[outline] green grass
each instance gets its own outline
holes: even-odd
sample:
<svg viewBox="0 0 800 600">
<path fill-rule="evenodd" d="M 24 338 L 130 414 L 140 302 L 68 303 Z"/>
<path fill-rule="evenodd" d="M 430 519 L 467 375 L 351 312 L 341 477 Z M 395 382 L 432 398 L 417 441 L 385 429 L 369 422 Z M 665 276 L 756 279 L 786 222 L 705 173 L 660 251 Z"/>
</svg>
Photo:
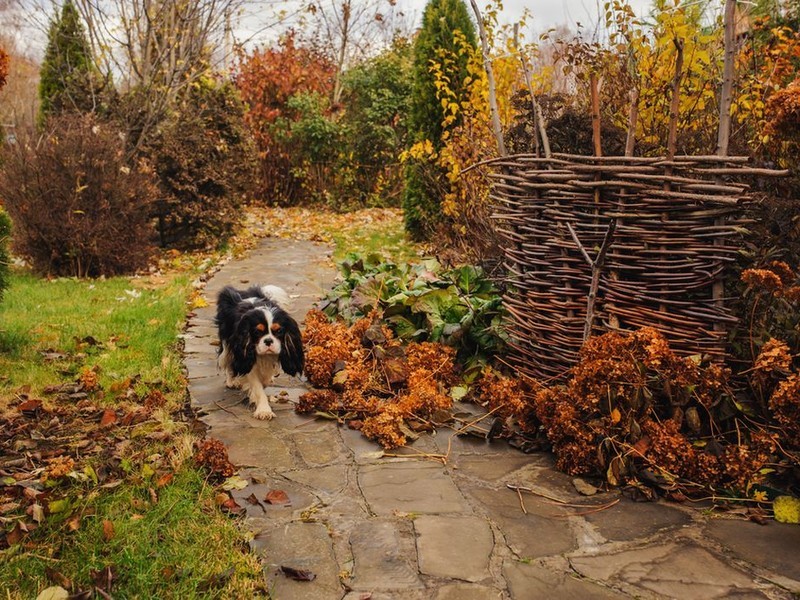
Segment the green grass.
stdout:
<svg viewBox="0 0 800 600">
<path fill-rule="evenodd" d="M 91 420 L 80 420 L 74 431 L 60 433 L 71 445 L 87 436 L 109 452 L 76 457 L 75 476 L 57 478 L 42 504 L 64 499 L 67 510 L 52 512 L 19 543 L 0 552 L 0 598 L 19 599 L 35 598 L 41 590 L 55 584 L 46 574 L 47 567 L 71 579 L 79 590 L 92 589 L 91 572 L 111 565 L 116 573 L 112 596 L 120 598 L 263 598 L 263 577 L 257 557 L 244 551 L 245 535 L 238 524 L 214 506 L 214 488 L 204 484 L 205 473 L 196 469 L 190 459 L 192 439 L 179 415 L 185 403 L 185 384 L 178 336 L 183 327 L 193 287 L 189 284 L 194 274 L 186 270 L 168 276 L 90 280 L 60 279 L 49 281 L 25 272 L 14 272 L 0 308 L 0 409 L 19 419 L 15 406 L 20 390 L 55 403 L 43 390 L 46 386 L 74 381 L 83 370 L 97 367 L 102 390 L 90 393 L 89 402 L 106 405 L 131 403 L 111 390 L 115 382 L 134 380 L 139 394 L 154 387 L 166 394 L 168 411 L 155 412 L 149 421 L 125 430 L 101 430 Z M 87 464 L 96 470 L 106 467 L 122 484 L 107 490 L 83 475 Z M 30 502 L 24 501 L 19 511 L 4 511 L 0 529 L 10 532 L 18 519 L 31 523 L 21 512 Z M 113 522 L 114 534 L 109 540 L 103 536 L 103 520 Z M 166 472 L 174 475 L 172 481 L 159 488 L 156 479 Z M 122 455 L 121 471 L 110 462 L 103 464 L 113 454 Z M 63 410 L 80 411 L 80 405 L 62 401 L 58 405 Z M 153 502 L 149 488 L 157 490 L 158 498 Z M 61 427 L 74 427 L 64 418 Z M 28 476 L 41 478 L 39 470 Z M 89 336 L 99 343 L 87 343 Z M 10 483 L 0 477 L 0 485 Z"/>
<path fill-rule="evenodd" d="M 240 531 L 214 506 L 213 489 L 206 485 L 201 475 L 193 469 L 183 469 L 177 473 L 172 483 L 160 489 L 157 503 L 152 504 L 148 488 L 154 484 L 146 480 L 138 485 L 125 485 L 94 500 L 82 500 L 88 510 L 76 531 L 70 531 L 63 522 L 54 519 L 43 527 L 37 552 L 22 552 L 20 546 L 9 549 L 0 564 L 0 588 L 3 598 L 35 598 L 41 590 L 51 585 L 45 572 L 48 568 L 69 577 L 80 590 L 92 589 L 92 572 L 111 567 L 115 573 L 112 595 L 116 598 L 252 598 L 257 596 L 261 585 L 260 566 L 255 558 L 247 553 Z M 113 534 L 107 537 L 104 533 L 104 521 L 111 522 Z"/>
<path fill-rule="evenodd" d="M 393 262 L 412 262 L 419 259 L 419 250 L 417 246 L 408 240 L 403 229 L 402 221 L 398 223 L 391 220 L 374 223 L 367 227 L 361 227 L 345 232 L 331 232 L 335 245 L 333 257 L 336 262 L 341 261 L 349 252 L 357 252 L 365 254 L 376 253 L 381 254 Z"/>
<path fill-rule="evenodd" d="M 49 281 L 24 272 L 12 273 L 10 286 L 0 306 L 0 401 L 8 401 L 21 386 L 31 386 L 34 393 L 49 385 L 77 375 L 81 368 L 99 367 L 100 383 L 106 386 L 114 381 L 139 375 L 144 381 L 163 381 L 169 389 L 182 384 L 180 356 L 176 349 L 177 336 L 184 322 L 189 284 L 188 276 L 184 275 L 168 279 L 157 287 L 147 285 L 147 279 L 114 278 L 103 280 L 58 279 Z M 90 337 L 100 343 L 94 345 L 85 341 Z"/>
</svg>

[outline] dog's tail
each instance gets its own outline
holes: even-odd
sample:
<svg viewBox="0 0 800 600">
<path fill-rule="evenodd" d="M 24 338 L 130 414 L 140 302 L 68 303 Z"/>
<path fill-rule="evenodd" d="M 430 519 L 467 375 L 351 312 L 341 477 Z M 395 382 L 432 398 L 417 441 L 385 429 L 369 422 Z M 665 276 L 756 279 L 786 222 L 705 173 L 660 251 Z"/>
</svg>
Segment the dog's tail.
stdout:
<svg viewBox="0 0 800 600">
<path fill-rule="evenodd" d="M 285 311 L 289 311 L 291 308 L 292 302 L 287 292 L 283 289 L 277 286 L 271 285 L 263 285 L 260 289 L 262 294 L 267 298 L 276 304 Z"/>
</svg>

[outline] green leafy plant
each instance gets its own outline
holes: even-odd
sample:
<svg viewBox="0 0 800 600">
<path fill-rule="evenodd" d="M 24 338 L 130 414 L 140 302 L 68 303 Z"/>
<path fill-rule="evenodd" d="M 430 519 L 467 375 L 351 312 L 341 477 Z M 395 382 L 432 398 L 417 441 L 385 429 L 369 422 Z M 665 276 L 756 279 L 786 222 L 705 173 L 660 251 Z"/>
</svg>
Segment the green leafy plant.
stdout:
<svg viewBox="0 0 800 600">
<path fill-rule="evenodd" d="M 397 336 L 404 341 L 423 341 L 440 342 L 457 348 L 457 359 L 464 365 L 465 378 L 468 382 L 477 377 L 489 357 L 504 350 L 506 336 L 501 324 L 504 314 L 500 292 L 479 267 L 465 265 L 445 270 L 436 259 L 427 259 L 415 264 L 386 262 L 377 254 L 363 256 L 350 253 L 340 265 L 343 280 L 331 290 L 323 302 L 322 309 L 329 317 L 341 316 L 348 323 L 377 311 Z"/>
</svg>

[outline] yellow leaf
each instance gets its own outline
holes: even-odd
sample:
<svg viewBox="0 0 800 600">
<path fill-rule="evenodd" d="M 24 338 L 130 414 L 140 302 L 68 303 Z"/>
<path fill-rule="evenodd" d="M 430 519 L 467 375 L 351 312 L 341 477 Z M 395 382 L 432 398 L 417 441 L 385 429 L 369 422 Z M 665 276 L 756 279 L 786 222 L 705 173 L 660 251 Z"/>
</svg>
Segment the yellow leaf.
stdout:
<svg viewBox="0 0 800 600">
<path fill-rule="evenodd" d="M 621 418 L 621 414 L 619 410 L 620 409 L 614 408 L 611 412 L 610 416 L 612 424 L 616 424 L 620 422 Z"/>
</svg>

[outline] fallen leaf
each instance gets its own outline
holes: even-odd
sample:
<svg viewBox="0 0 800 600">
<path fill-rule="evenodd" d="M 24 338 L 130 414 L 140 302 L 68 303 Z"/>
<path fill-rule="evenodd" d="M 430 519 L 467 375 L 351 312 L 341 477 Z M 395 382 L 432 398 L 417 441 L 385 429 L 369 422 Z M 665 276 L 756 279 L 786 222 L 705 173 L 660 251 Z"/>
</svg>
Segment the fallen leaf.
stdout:
<svg viewBox="0 0 800 600">
<path fill-rule="evenodd" d="M 290 505 L 290 500 L 288 496 L 285 491 L 279 490 L 272 490 L 267 493 L 264 499 L 267 503 L 275 505 Z"/>
<path fill-rule="evenodd" d="M 246 511 L 232 498 L 230 498 L 221 505 L 222 510 L 223 510 L 234 515 L 243 515 Z"/>
<path fill-rule="evenodd" d="M 18 502 L 8 502 L 0 505 L 0 514 L 5 514 L 16 510 L 22 505 Z"/>
<path fill-rule="evenodd" d="M 41 400 L 33 399 L 28 400 L 24 401 L 18 405 L 18 410 L 26 416 L 32 417 L 35 416 L 37 411 L 41 408 L 42 404 Z"/>
<path fill-rule="evenodd" d="M 758 507 L 749 507 L 747 513 L 748 519 L 760 525 L 765 526 L 768 524 L 768 516 L 765 510 Z"/>
<path fill-rule="evenodd" d="M 174 473 L 166 473 L 159 477 L 156 483 L 158 488 L 168 485 L 172 481 L 174 477 Z"/>
<path fill-rule="evenodd" d="M 116 412 L 112 409 L 106 409 L 103 414 L 100 420 L 100 427 L 106 427 L 116 423 L 117 419 Z"/>
<path fill-rule="evenodd" d="M 70 502 L 66 499 L 60 499 L 49 502 L 48 507 L 48 511 L 52 514 L 60 513 L 65 511 L 69 508 Z"/>
<path fill-rule="evenodd" d="M 117 578 L 117 574 L 115 568 L 112 566 L 107 566 L 100 570 L 90 570 L 90 574 L 96 587 L 108 593 L 112 592 L 113 583 Z"/>
<path fill-rule="evenodd" d="M 32 518 L 36 523 L 40 523 L 45 519 L 44 510 L 41 504 L 36 503 L 31 506 L 32 512 Z"/>
<path fill-rule="evenodd" d="M 285 566 L 280 566 L 281 572 L 287 577 L 294 580 L 299 581 L 313 581 L 317 575 L 309 571 L 300 569 L 296 569 L 291 567 Z"/>
<path fill-rule="evenodd" d="M 114 538 L 115 532 L 114 526 L 112 521 L 108 520 L 103 520 L 102 525 L 103 537 L 104 541 L 109 542 Z"/>
<path fill-rule="evenodd" d="M 598 492 L 598 488 L 584 480 L 579 478 L 573 478 L 572 483 L 575 488 L 581 495 L 588 496 L 592 496 Z"/>
<path fill-rule="evenodd" d="M 70 531 L 77 531 L 80 527 L 81 517 L 76 514 L 69 518 L 66 522 L 67 526 Z"/>
<path fill-rule="evenodd" d="M 69 594 L 67 590 L 60 586 L 54 586 L 44 589 L 36 598 L 36 600 L 66 600 L 69 598 Z"/>
<path fill-rule="evenodd" d="M 248 481 L 242 478 L 237 475 L 235 475 L 226 479 L 221 485 L 222 489 L 229 491 L 235 489 L 243 489 L 249 485 Z"/>
<path fill-rule="evenodd" d="M 611 412 L 610 415 L 610 419 L 612 424 L 616 424 L 620 422 L 621 418 L 621 413 L 618 408 L 614 408 Z"/>
<path fill-rule="evenodd" d="M 266 512 L 266 510 L 261 501 L 256 497 L 255 493 L 251 493 L 247 498 L 245 498 L 246 502 L 247 502 L 252 505 L 257 505 L 261 507 L 262 511 Z"/>
<path fill-rule="evenodd" d="M 12 530 L 6 534 L 6 541 L 10 547 L 11 546 L 15 545 L 21 542 L 21 541 L 24 536 L 24 532 L 21 523 L 17 522 Z"/>
<path fill-rule="evenodd" d="M 49 567 L 45 567 L 45 572 L 49 580 L 54 583 L 64 588 L 69 589 L 73 588 L 73 582 L 67 577 L 61 573 L 55 570 L 48 566 Z"/>
</svg>

